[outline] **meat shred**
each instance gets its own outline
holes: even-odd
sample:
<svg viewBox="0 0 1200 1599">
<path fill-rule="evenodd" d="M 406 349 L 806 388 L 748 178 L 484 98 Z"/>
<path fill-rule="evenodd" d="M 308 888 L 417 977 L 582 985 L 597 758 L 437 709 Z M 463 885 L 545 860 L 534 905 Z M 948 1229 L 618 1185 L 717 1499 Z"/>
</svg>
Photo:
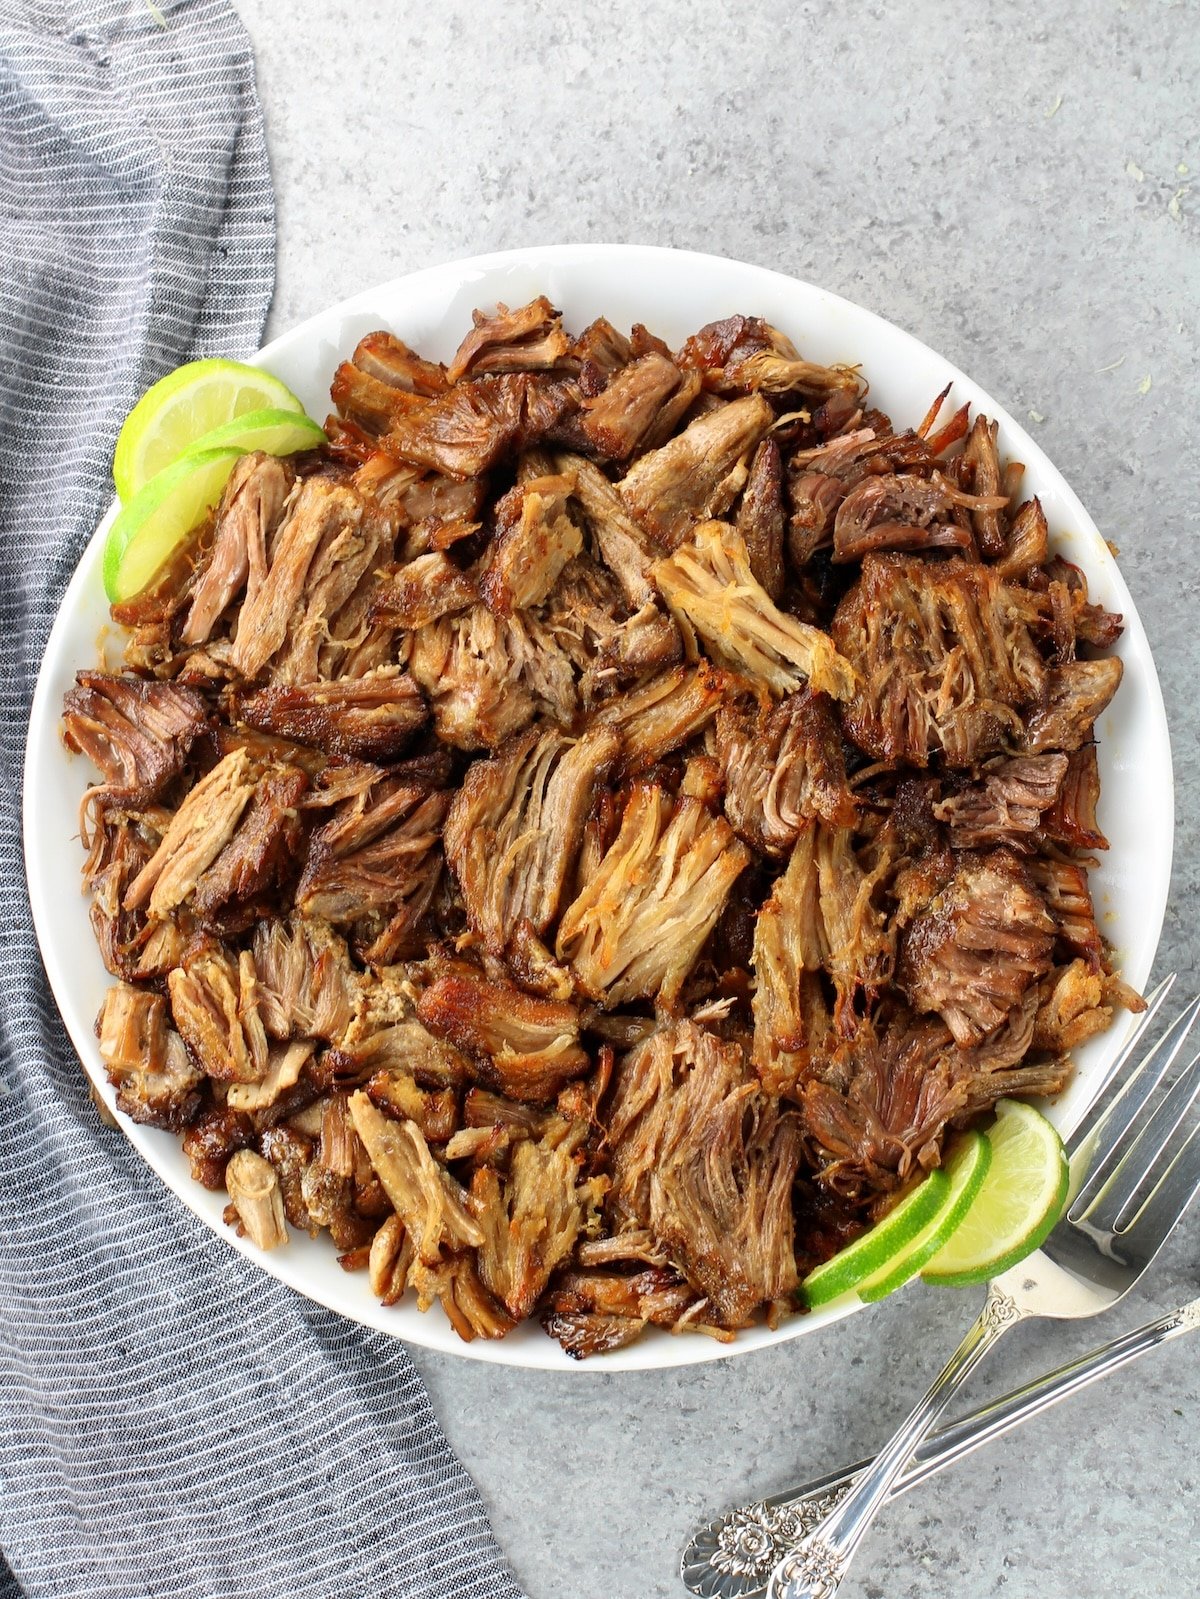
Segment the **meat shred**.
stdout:
<svg viewBox="0 0 1200 1599">
<path fill-rule="evenodd" d="M 499 1338 L 533 1318 L 576 1359 L 623 1347 L 652 1327 L 722 1338 L 792 1310 L 802 1275 L 874 1221 L 1003 1096 L 1059 1093 L 1077 1047 L 1142 1002 L 1117 974 L 1088 885 L 1092 852 L 1105 849 L 1096 730 L 1121 681 L 1120 618 L 1090 596 L 1084 572 L 1063 558 L 995 423 L 940 394 L 913 428 L 872 407 L 854 360 L 817 364 L 760 316 L 731 314 L 672 347 L 640 323 L 625 332 L 601 316 L 576 335 L 545 295 L 519 307 L 482 307 L 447 366 L 382 330 L 368 333 L 334 372 L 327 444 L 290 461 L 255 452 L 238 460 L 217 509 L 112 620 L 127 631 L 119 670 L 81 671 L 63 701 L 63 740 L 95 769 L 79 810 L 91 920 L 112 985 L 96 1022 L 100 1056 L 122 1114 L 180 1136 L 197 1182 L 230 1198 L 225 1220 L 263 1250 L 322 1233 L 383 1304 L 439 1305 L 462 1338 Z"/>
</svg>

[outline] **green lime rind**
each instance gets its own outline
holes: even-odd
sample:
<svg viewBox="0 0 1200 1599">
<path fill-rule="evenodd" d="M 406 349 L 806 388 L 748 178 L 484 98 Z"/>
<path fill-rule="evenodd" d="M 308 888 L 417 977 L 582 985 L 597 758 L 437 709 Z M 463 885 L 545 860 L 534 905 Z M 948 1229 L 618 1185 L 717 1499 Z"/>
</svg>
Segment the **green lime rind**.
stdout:
<svg viewBox="0 0 1200 1599">
<path fill-rule="evenodd" d="M 943 1169 L 949 1181 L 949 1191 L 941 1209 L 897 1256 L 859 1286 L 857 1295 L 866 1303 L 873 1303 L 886 1297 L 912 1278 L 942 1249 L 968 1214 L 983 1185 L 992 1160 L 992 1151 L 988 1140 L 979 1132 L 969 1132 L 958 1144 Z"/>
<path fill-rule="evenodd" d="M 996 1106 L 997 1118 L 988 1135 L 994 1159 L 972 1209 L 943 1248 L 922 1270 L 922 1280 L 941 1287 L 969 1287 L 988 1281 L 1014 1266 L 1042 1245 L 1058 1221 L 1067 1199 L 1070 1177 L 1069 1164 L 1057 1131 L 1037 1110 L 1021 1101 L 1001 1100 Z"/>
<path fill-rule="evenodd" d="M 279 409 L 266 409 L 245 414 L 208 432 L 182 452 L 180 459 L 189 458 L 212 449 L 235 448 L 243 453 L 262 452 L 279 456 L 287 455 L 325 443 L 327 439 L 323 429 L 305 414 Z"/>
<path fill-rule="evenodd" d="M 188 533 L 218 501 L 240 453 L 239 449 L 212 450 L 178 461 L 154 476 L 119 513 L 106 535 L 102 571 L 106 594 L 113 604 L 124 602 L 144 590 Z"/>
<path fill-rule="evenodd" d="M 127 416 L 119 434 L 114 457 L 113 476 L 121 503 L 130 503 L 158 472 L 170 465 L 201 436 L 244 414 L 269 408 L 303 414 L 301 402 L 279 379 L 262 369 L 217 357 L 185 363 L 150 387 Z"/>
<path fill-rule="evenodd" d="M 815 1308 L 842 1296 L 882 1269 L 923 1230 L 942 1208 L 951 1184 L 944 1171 L 934 1172 L 900 1201 L 881 1221 L 828 1261 L 817 1267 L 802 1282 L 798 1291 L 801 1301 L 810 1308 Z"/>
</svg>

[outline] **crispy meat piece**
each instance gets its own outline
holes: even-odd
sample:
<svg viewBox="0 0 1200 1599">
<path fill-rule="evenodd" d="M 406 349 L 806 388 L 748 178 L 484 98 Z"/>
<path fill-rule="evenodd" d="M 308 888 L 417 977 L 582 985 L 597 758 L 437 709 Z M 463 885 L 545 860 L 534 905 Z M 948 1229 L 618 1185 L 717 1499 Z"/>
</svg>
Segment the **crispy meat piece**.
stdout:
<svg viewBox="0 0 1200 1599">
<path fill-rule="evenodd" d="M 86 671 L 76 673 L 76 685 L 64 696 L 63 737 L 68 748 L 86 756 L 102 774 L 102 784 L 87 791 L 84 803 L 118 801 L 129 808 L 144 808 L 181 772 L 196 738 L 208 727 L 207 707 L 198 693 L 176 683 Z"/>
<path fill-rule="evenodd" d="M 478 1268 L 483 1282 L 517 1322 L 532 1314 L 554 1271 L 569 1259 L 580 1234 L 597 1226 L 599 1207 L 609 1184 L 605 1178 L 583 1176 L 583 1158 L 572 1148 L 572 1141 L 546 1137 L 539 1141 L 523 1140 L 514 1146 L 507 1174 L 485 1167 L 475 1172 L 470 1191 L 485 1239 L 478 1252 Z"/>
<path fill-rule="evenodd" d="M 556 946 L 557 957 L 569 960 L 582 989 L 610 1009 L 634 998 L 655 997 L 668 1009 L 674 1006 L 703 944 L 716 923 L 734 881 L 750 861 L 750 853 L 722 817 L 715 817 L 700 799 L 683 793 L 675 802 L 657 783 L 636 782 L 625 806 L 618 835 L 561 919 Z"/>
<path fill-rule="evenodd" d="M 706 372 L 708 381 L 721 392 L 756 390 L 782 394 L 795 391 L 819 395 L 845 390 L 857 392 L 860 383 L 853 369 L 841 367 L 831 368 L 801 360 L 791 340 L 761 318 L 735 315 L 707 325 L 685 342 L 677 357 L 681 365 L 698 367 Z"/>
<path fill-rule="evenodd" d="M 669 356 L 651 350 L 615 374 L 600 393 L 585 401 L 581 429 L 597 453 L 611 460 L 624 461 L 630 457 L 658 418 L 663 407 L 678 389 L 683 375 Z"/>
<path fill-rule="evenodd" d="M 737 528 L 745 543 L 751 571 L 773 602 L 779 600 L 785 581 L 783 553 L 785 524 L 782 479 L 782 466 L 779 448 L 772 438 L 762 440 L 755 452 L 737 515 Z"/>
<path fill-rule="evenodd" d="M 1067 946 L 1071 954 L 1085 957 L 1094 970 L 1104 966 L 1104 948 L 1097 924 L 1085 868 L 1073 862 L 1034 855 L 1027 863 L 1030 875 L 1040 891 L 1053 920 L 1058 938 Z"/>
<path fill-rule="evenodd" d="M 939 748 L 950 766 L 965 766 L 1023 734 L 1017 709 L 1039 701 L 1046 689 L 1047 673 L 1012 594 L 990 569 L 955 559 L 936 565 L 905 556 L 870 554 L 863 561 L 861 577 L 838 606 L 831 629 L 834 644 L 859 675 L 858 690 L 844 711 L 844 726 L 855 743 L 879 760 L 924 766 Z"/>
<path fill-rule="evenodd" d="M 1003 495 L 982 498 L 964 494 L 938 472 L 930 479 L 910 474 L 869 475 L 852 488 L 839 505 L 834 519 L 833 560 L 842 563 L 860 559 L 873 550 L 971 549 L 972 530 L 952 518 L 957 506 L 998 511 L 1007 503 Z"/>
<path fill-rule="evenodd" d="M 242 1148 L 231 1157 L 225 1169 L 225 1185 L 241 1228 L 257 1247 L 266 1251 L 284 1245 L 288 1240 L 279 1176 L 269 1162 L 252 1150 Z"/>
<path fill-rule="evenodd" d="M 188 1159 L 192 1178 L 210 1191 L 223 1189 L 225 1169 L 231 1156 L 238 1150 L 252 1146 L 256 1139 L 254 1124 L 249 1115 L 220 1105 L 210 1105 L 203 1109 L 183 1134 L 182 1147 Z"/>
<path fill-rule="evenodd" d="M 257 729 L 317 748 L 328 754 L 380 762 L 394 761 L 428 719 L 429 711 L 420 689 L 407 674 L 393 667 L 385 667 L 354 679 L 268 686 L 233 698 L 236 720 Z"/>
<path fill-rule="evenodd" d="M 622 779 L 642 773 L 701 732 L 710 723 L 730 689 L 730 678 L 722 671 L 702 661 L 695 667 L 679 667 L 650 678 L 644 685 L 607 703 L 597 714 L 596 721 L 620 734 L 620 757 L 617 770 Z"/>
<path fill-rule="evenodd" d="M 935 819 L 949 825 L 952 846 L 957 850 L 981 848 L 1000 843 L 1019 849 L 1033 849 L 1044 813 L 1054 805 L 1067 770 L 1067 757 L 1058 754 L 997 759 L 985 765 L 980 782 L 956 792 L 932 807 Z"/>
<path fill-rule="evenodd" d="M 467 970 L 442 975 L 426 988 L 417 1001 L 417 1017 L 437 1037 L 446 1039 L 474 1058 L 484 1080 L 511 1098 L 539 1104 L 549 1102 L 565 1082 L 586 1072 L 592 1062 L 579 1043 L 580 1017 L 573 1005 L 529 995 L 511 984 L 490 981 Z"/>
<path fill-rule="evenodd" d="M 760 396 L 742 398 L 697 419 L 667 444 L 641 457 L 621 479 L 620 494 L 632 516 L 661 548 L 671 551 L 692 534 L 696 524 L 724 513 L 745 481 L 738 464 L 774 424 L 774 412 Z"/>
<path fill-rule="evenodd" d="M 433 1266 L 458 1249 L 481 1246 L 484 1236 L 468 1207 L 467 1196 L 450 1174 L 435 1160 L 420 1129 L 412 1120 L 396 1121 L 379 1110 L 361 1090 L 350 1097 L 349 1109 L 357 1135 L 361 1138 L 374 1169 L 412 1241 L 418 1260 Z"/>
<path fill-rule="evenodd" d="M 370 443 L 386 433 L 395 421 L 418 402 L 413 394 L 383 379 L 365 366 L 350 361 L 339 364 L 331 385 L 331 398 L 340 415 L 353 431 Z M 336 418 L 330 418 L 326 425 L 327 436 L 346 449 L 359 442 L 349 431 L 335 427 Z"/>
<path fill-rule="evenodd" d="M 458 1099 L 456 1091 L 449 1087 L 429 1089 L 418 1085 L 414 1073 L 402 1067 L 390 1066 L 373 1074 L 364 1089 L 374 1105 L 397 1119 L 408 1118 L 416 1123 L 428 1141 L 444 1144 L 456 1130 L 458 1118 Z"/>
<path fill-rule="evenodd" d="M 627 1275 L 595 1270 L 568 1271 L 560 1276 L 546 1299 L 541 1321 L 547 1333 L 558 1340 L 569 1355 L 578 1360 L 629 1345 L 651 1324 L 674 1328 L 683 1324 L 688 1311 L 698 1304 L 695 1290 L 674 1271 L 660 1266 Z M 643 1228 L 636 1236 L 650 1236 Z"/>
<path fill-rule="evenodd" d="M 441 550 L 432 550 L 388 572 L 377 589 L 371 605 L 370 620 L 406 630 L 414 630 L 425 626 L 441 617 L 467 609 L 479 599 L 479 585 L 475 576 L 462 570 Z"/>
<path fill-rule="evenodd" d="M 1069 755 L 1066 772 L 1056 800 L 1042 815 L 1042 831 L 1048 839 L 1072 849 L 1084 851 L 1109 848 L 1108 840 L 1099 829 L 1096 812 L 1100 791 L 1096 745 L 1089 743 Z"/>
<path fill-rule="evenodd" d="M 496 506 L 496 533 L 484 560 L 479 589 L 486 606 L 500 617 L 542 602 L 552 590 L 565 564 L 582 550 L 582 534 L 566 509 L 573 482 L 566 476 L 547 476 L 526 480 L 500 499 Z"/>
<path fill-rule="evenodd" d="M 431 396 L 444 392 L 447 385 L 446 370 L 442 364 L 430 362 L 418 356 L 400 339 L 389 331 L 377 331 L 365 335 L 354 350 L 353 363 L 356 368 L 388 386 L 418 395 Z"/>
<path fill-rule="evenodd" d="M 491 317 L 478 310 L 473 312 L 473 330 L 465 337 L 447 371 L 448 379 L 453 385 L 469 374 L 546 370 L 557 366 L 571 344 L 562 328 L 560 315 L 543 295 L 512 312 L 501 303 Z"/>
<path fill-rule="evenodd" d="M 450 1044 L 430 1033 L 413 1013 L 414 999 L 410 988 L 393 973 L 387 971 L 369 975 L 358 983 L 351 1022 L 338 1037 L 336 1050 L 330 1052 L 341 1077 L 360 1082 L 383 1070 L 409 1072 L 423 1085 L 437 1087 L 458 1087 L 474 1076 L 470 1060 Z"/>
<path fill-rule="evenodd" d="M 604 780 L 620 748 L 620 739 L 611 727 L 595 726 L 577 741 L 551 727 L 528 729 L 492 760 L 475 762 L 450 807 L 445 826 L 445 852 L 461 888 L 470 924 L 494 954 L 501 955 L 519 924 L 525 921 L 538 936 L 546 933 L 557 914 L 564 888 L 573 873 L 586 819 L 598 787 Z"/>
<path fill-rule="evenodd" d="M 466 479 L 480 477 L 503 457 L 551 431 L 557 421 L 571 408 L 571 398 L 564 385 L 547 385 L 526 374 L 511 373 L 455 383 L 444 395 L 422 401 L 397 418 L 384 440 L 385 451 L 401 460 L 453 478 Z"/>
<path fill-rule="evenodd" d="M 212 919 L 251 902 L 261 902 L 273 893 L 283 896 L 290 893 L 304 850 L 305 830 L 297 808 L 310 785 L 307 775 L 297 767 L 270 768 L 259 780 L 235 833 L 197 882 L 191 900 L 191 908 L 200 919 Z"/>
<path fill-rule="evenodd" d="M 896 980 L 919 1012 L 939 1011 L 960 1046 L 969 1048 L 997 1029 L 1020 1002 L 1025 990 L 1050 968 L 1055 924 L 1023 864 L 1012 852 L 1002 849 L 983 855 L 962 855 L 952 881 L 915 919 L 902 940 Z"/>
<path fill-rule="evenodd" d="M 1021 730 L 1021 744 L 1032 754 L 1053 750 L 1074 751 L 1090 741 L 1095 720 L 1111 701 L 1121 681 L 1124 666 L 1118 656 L 1091 661 L 1075 661 L 1049 669 L 1044 695 Z"/>
<path fill-rule="evenodd" d="M 618 1064 L 606 1126 L 612 1157 L 612 1210 L 625 1224 L 647 1227 L 670 1260 L 707 1299 L 714 1321 L 725 1327 L 745 1326 L 756 1307 L 785 1299 L 796 1287 L 791 1190 L 800 1154 L 799 1131 L 791 1115 L 761 1092 L 737 1043 L 726 1044 L 685 1019 L 651 1037 Z"/>
<path fill-rule="evenodd" d="M 819 975 L 823 930 L 820 924 L 819 880 L 808 851 L 797 850 L 759 913 L 755 923 L 752 961 L 754 972 L 752 1060 L 760 1081 L 768 1094 L 794 1096 L 836 1042 Z"/>
<path fill-rule="evenodd" d="M 694 529 L 692 540 L 653 568 L 654 579 L 687 638 L 699 634 L 708 648 L 729 667 L 767 685 L 777 695 L 783 696 L 808 683 L 838 699 L 848 699 L 856 688 L 854 667 L 835 649 L 828 635 L 777 609 L 752 573 L 745 544 L 733 526 L 711 520 Z"/>
<path fill-rule="evenodd" d="M 155 852 L 127 889 L 123 906 L 129 911 L 147 904 L 151 918 L 162 919 L 189 897 L 199 880 L 229 842 L 256 788 L 255 775 L 245 750 L 233 750 L 193 787 L 170 821 Z"/>
<path fill-rule="evenodd" d="M 803 829 L 817 819 L 836 827 L 851 827 L 857 818 L 857 806 L 847 782 L 841 742 L 829 697 L 806 688 L 775 705 L 759 708 L 754 716 L 743 707 L 724 702 L 717 713 L 715 742 L 725 781 L 725 812 L 736 831 L 760 852 L 778 856 L 790 849 Z"/>
<path fill-rule="evenodd" d="M 294 899 L 300 913 L 339 925 L 365 922 L 371 940 L 363 956 L 373 964 L 386 964 L 399 956 L 435 894 L 442 868 L 441 831 L 451 797 L 447 791 L 430 790 L 426 783 L 384 778 L 365 795 L 343 804 L 334 818 L 312 836 L 306 863 Z"/>
<path fill-rule="evenodd" d="M 179 1036 L 168 1028 L 166 1005 L 161 995 L 122 982 L 107 991 L 96 1026 L 100 1054 L 110 1082 L 117 1090 L 117 1108 L 137 1122 L 178 1133 L 194 1119 L 201 1104 L 200 1087 L 204 1078 L 191 1062 Z"/>
<path fill-rule="evenodd" d="M 259 1011 L 267 1034 L 276 1039 L 312 1037 L 330 1041 L 340 1037 L 351 1023 L 361 979 L 352 967 L 345 942 L 324 923 L 295 915 L 285 920 L 259 920 L 254 927 L 253 946 Z"/>
<path fill-rule="evenodd" d="M 514 1324 L 488 1293 L 480 1280 L 474 1259 L 469 1253 L 458 1253 L 433 1266 L 426 1265 L 417 1257 L 409 1271 L 409 1282 L 416 1292 L 418 1309 L 427 1311 L 435 1300 L 439 1301 L 449 1321 L 461 1338 L 468 1342 L 479 1336 L 491 1339 L 503 1338 L 512 1330 Z"/>
<path fill-rule="evenodd" d="M 267 551 L 296 478 L 289 461 L 263 453 L 251 453 L 236 461 L 217 511 L 208 561 L 196 583 L 179 641 L 187 648 L 207 643 L 224 612 L 245 587 L 252 571 L 260 581 L 267 568 Z"/>
<path fill-rule="evenodd" d="M 339 588 L 354 575 L 341 599 L 347 598 L 376 551 L 363 534 L 364 502 L 350 488 L 322 477 L 306 478 L 289 502 L 269 549 L 269 566 L 258 571 L 251 562 L 244 603 L 239 614 L 231 657 L 232 666 L 246 679 L 256 679 L 300 623 L 301 612 L 312 611 L 314 602 L 321 604 L 320 626 L 327 629 L 331 614 L 328 578 L 330 568 L 344 568 L 339 575 Z"/>
<path fill-rule="evenodd" d="M 1038 994 L 1038 1005 L 1032 1040 L 1033 1048 L 1063 1057 L 1109 1027 L 1117 1004 L 1134 1012 L 1145 1010 L 1145 1002 L 1119 978 L 1097 970 L 1091 961 L 1081 957 L 1051 971 L 1042 980 Z"/>
<path fill-rule="evenodd" d="M 579 455 L 561 454 L 555 457 L 556 470 L 573 481 L 572 497 L 582 508 L 586 525 L 600 557 L 617 579 L 628 603 L 636 608 L 652 601 L 656 594 L 649 574 L 658 552 L 651 550 L 646 534 L 631 516 L 617 490 L 596 466 Z"/>
<path fill-rule="evenodd" d="M 1047 522 L 1039 500 L 1034 498 L 1022 504 L 1013 514 L 1007 534 L 1005 552 L 995 563 L 995 570 L 1006 579 L 1021 579 L 1047 560 L 1049 547 Z"/>
<path fill-rule="evenodd" d="M 997 448 L 998 424 L 979 414 L 972 427 L 963 452 L 963 462 L 969 473 L 970 483 L 975 495 L 991 501 L 1001 492 L 1001 473 Z M 990 503 L 972 510 L 971 519 L 980 550 L 987 559 L 997 559 L 1005 554 L 1007 539 L 1004 519 L 1001 508 Z"/>
<path fill-rule="evenodd" d="M 567 563 L 540 614 L 545 630 L 580 675 L 579 696 L 586 709 L 612 696 L 622 685 L 676 662 L 682 654 L 682 640 L 674 621 L 650 601 L 628 616 L 619 585 L 611 572 L 584 553 Z"/>
<path fill-rule="evenodd" d="M 260 1083 L 268 1070 L 269 1047 L 258 1005 L 256 969 L 253 956 L 248 950 L 236 955 L 207 941 L 186 954 L 182 965 L 169 972 L 168 987 L 174 1023 L 191 1053 L 210 1078 L 225 1083 Z"/>
<path fill-rule="evenodd" d="M 111 810 L 96 815 L 91 831 L 83 834 L 89 853 L 83 871 L 83 883 L 91 892 L 90 920 L 105 966 L 112 975 L 126 979 L 145 974 L 140 971 L 148 938 L 152 936 L 142 910 L 126 910 L 123 903 L 129 885 L 150 859 L 162 836 L 146 819 Z"/>
<path fill-rule="evenodd" d="M 570 661 L 532 612 L 499 619 L 481 603 L 461 615 L 443 618 L 414 635 L 409 671 L 430 698 L 438 735 L 443 741 L 465 750 L 498 747 L 542 712 L 564 725 L 571 723 L 577 708 L 577 693 Z"/>
<path fill-rule="evenodd" d="M 618 332 L 606 317 L 598 317 L 571 343 L 570 354 L 580 365 L 580 384 L 585 394 L 598 393 L 611 375 L 634 359 L 630 340 Z"/>
</svg>

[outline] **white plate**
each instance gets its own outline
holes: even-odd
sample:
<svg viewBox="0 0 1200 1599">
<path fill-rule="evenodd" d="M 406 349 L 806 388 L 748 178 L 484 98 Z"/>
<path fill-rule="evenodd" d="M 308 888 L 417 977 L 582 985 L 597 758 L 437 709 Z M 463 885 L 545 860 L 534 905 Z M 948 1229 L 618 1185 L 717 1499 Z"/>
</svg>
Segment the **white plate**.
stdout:
<svg viewBox="0 0 1200 1599">
<path fill-rule="evenodd" d="M 900 425 L 915 425 L 934 396 L 951 379 L 955 403 L 966 400 L 999 421 L 1001 455 L 1027 463 L 1023 491 L 1040 495 L 1057 548 L 1087 573 L 1093 599 L 1125 616 L 1123 685 L 1099 727 L 1102 782 L 1100 822 L 1113 847 L 1091 879 L 1102 929 L 1117 948 L 1126 979 L 1140 988 L 1149 974 L 1164 914 L 1172 854 L 1173 796 L 1171 756 L 1162 698 L 1145 634 L 1113 558 L 1083 506 L 1034 441 L 986 393 L 914 337 L 833 294 L 764 269 L 705 255 L 645 247 L 577 245 L 512 251 L 430 268 L 350 299 L 274 341 L 255 358 L 289 385 L 317 419 L 327 415 L 331 374 L 365 332 L 389 327 L 423 355 L 448 360 L 470 322 L 472 308 L 502 301 L 516 306 L 544 291 L 576 331 L 602 313 L 620 328 L 641 320 L 673 345 L 708 321 L 737 312 L 762 315 L 793 339 L 807 359 L 863 363 L 873 400 Z M 33 704 L 25 770 L 24 843 L 34 920 L 51 986 L 80 1059 L 110 1106 L 114 1098 L 101 1066 L 92 1026 L 110 979 L 98 954 L 80 887 L 77 806 L 88 769 L 66 752 L 59 738 L 60 703 L 78 668 L 93 665 L 108 617 L 101 579 L 101 544 L 114 507 L 88 546 L 67 591 L 50 637 Z M 233 1236 L 220 1219 L 225 1199 L 194 1184 L 176 1138 L 120 1119 L 132 1143 L 179 1198 L 235 1248 L 293 1288 L 350 1318 L 416 1344 L 476 1359 L 583 1372 L 665 1367 L 728 1357 L 813 1332 L 859 1307 L 854 1300 L 789 1320 L 776 1331 L 754 1328 L 725 1346 L 703 1336 L 650 1332 L 628 1349 L 576 1364 L 534 1325 L 498 1342 L 461 1342 L 437 1307 L 423 1316 L 410 1301 L 387 1309 L 372 1299 L 364 1274 L 343 1274 L 327 1239 L 296 1238 L 269 1256 Z M 1119 1019 L 1112 1031 L 1080 1052 L 1076 1081 L 1051 1112 L 1064 1129 L 1076 1119 L 1129 1024 Z"/>
</svg>

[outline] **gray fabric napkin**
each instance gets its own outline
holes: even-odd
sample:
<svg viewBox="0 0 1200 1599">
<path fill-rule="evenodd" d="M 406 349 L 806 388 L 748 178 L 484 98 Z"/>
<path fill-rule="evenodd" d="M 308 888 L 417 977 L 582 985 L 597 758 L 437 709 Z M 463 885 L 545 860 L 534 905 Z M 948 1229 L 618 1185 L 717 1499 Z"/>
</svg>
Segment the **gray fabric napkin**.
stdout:
<svg viewBox="0 0 1200 1599">
<path fill-rule="evenodd" d="M 404 1348 L 306 1303 L 245 1262 L 186 1213 L 116 1132 L 101 1129 L 40 968 L 25 889 L 18 822 L 22 752 L 33 680 L 63 587 L 110 494 L 110 455 L 121 418 L 143 388 L 179 361 L 202 354 L 246 355 L 258 343 L 273 286 L 273 200 L 249 41 L 225 0 L 74 4 L 0 3 L 0 1035 L 0 1549 L 0 1593 L 79 1599 L 240 1599 L 244 1596 L 521 1599 L 498 1554 L 476 1489 L 448 1448 Z"/>
</svg>

